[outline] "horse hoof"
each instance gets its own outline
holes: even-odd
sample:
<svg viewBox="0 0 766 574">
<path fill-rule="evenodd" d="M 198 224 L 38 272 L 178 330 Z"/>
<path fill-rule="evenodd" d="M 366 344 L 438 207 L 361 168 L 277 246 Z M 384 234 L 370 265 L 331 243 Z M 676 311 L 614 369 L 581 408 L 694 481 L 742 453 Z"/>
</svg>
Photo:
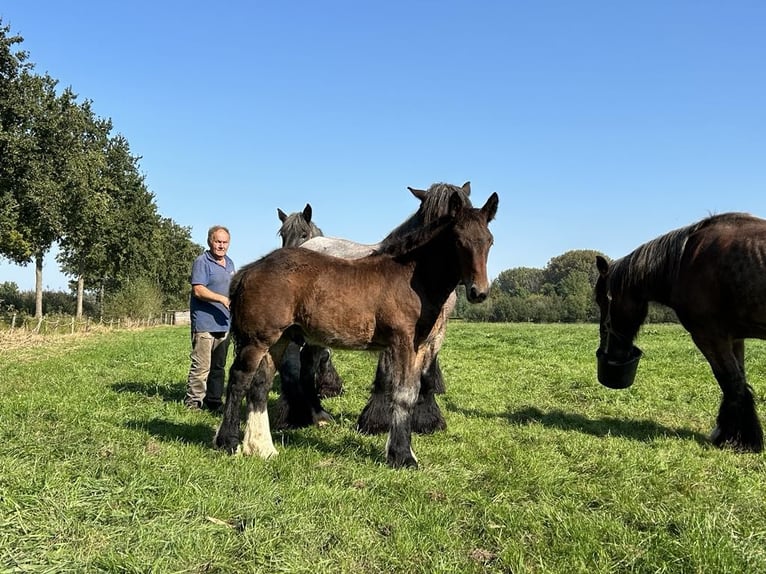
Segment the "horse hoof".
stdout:
<svg viewBox="0 0 766 574">
<path fill-rule="evenodd" d="M 330 414 L 323 410 L 313 414 L 313 423 L 318 427 L 322 427 L 327 426 L 332 423 L 334 423 L 334 419 Z"/>
<path fill-rule="evenodd" d="M 727 434 L 717 425 L 710 435 L 710 441 L 717 447 L 721 449 L 725 448 L 744 453 L 744 452 L 759 453 L 763 451 L 763 440 L 759 437 L 748 440 L 740 434 Z"/>
<path fill-rule="evenodd" d="M 388 462 L 389 466 L 394 469 L 418 469 L 418 463 L 416 459 L 412 456 L 408 456 L 403 459 L 399 460 L 390 459 Z"/>
</svg>

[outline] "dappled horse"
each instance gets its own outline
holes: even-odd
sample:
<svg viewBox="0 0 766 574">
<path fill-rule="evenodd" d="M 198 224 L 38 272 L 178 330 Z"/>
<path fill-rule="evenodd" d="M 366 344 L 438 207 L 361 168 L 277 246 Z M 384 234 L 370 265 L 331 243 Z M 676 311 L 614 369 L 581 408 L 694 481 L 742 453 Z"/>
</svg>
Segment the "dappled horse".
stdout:
<svg viewBox="0 0 766 574">
<path fill-rule="evenodd" d="M 647 315 L 649 300 L 671 307 L 708 362 L 722 392 L 722 399 L 711 441 L 718 447 L 728 446 L 738 450 L 760 452 L 763 447 L 763 433 L 756 412 L 753 394 L 745 376 L 744 343 L 745 338 L 766 338 L 766 220 L 740 213 L 728 213 L 710 217 L 692 225 L 675 230 L 642 245 L 626 256 L 611 263 L 599 256 L 596 263 L 600 274 L 595 289 L 596 300 L 600 308 L 600 345 L 597 353 L 600 382 L 608 386 L 625 387 L 631 384 L 642 351 L 632 344 Z"/>
<path fill-rule="evenodd" d="M 247 415 L 242 452 L 268 458 L 276 453 L 271 437 L 267 406 L 267 398 L 275 370 L 294 330 L 312 344 L 351 349 L 387 351 L 390 358 L 390 400 L 391 420 L 386 448 L 386 462 L 393 467 L 417 467 L 417 462 L 411 447 L 411 420 L 429 340 L 446 301 L 460 282 L 466 286 L 468 301 L 476 303 L 486 299 L 490 286 L 486 266 L 492 238 L 488 225 L 497 212 L 498 196 L 494 192 L 481 209 L 467 208 L 455 192 L 449 201 L 447 215 L 383 246 L 372 255 L 357 260 L 346 260 L 317 253 L 301 248 L 281 248 L 242 268 L 233 278 L 230 291 L 232 317 L 231 334 L 235 344 L 235 357 L 230 369 L 223 418 L 214 440 L 216 446 L 232 453 L 238 450 L 240 443 L 239 429 L 241 400 L 246 397 Z"/>
<path fill-rule="evenodd" d="M 421 203 L 417 211 L 377 244 L 362 244 L 334 237 L 325 237 L 312 220 L 312 208 L 308 203 L 303 211 L 287 215 L 278 208 L 278 214 L 282 225 L 279 231 L 283 246 L 298 246 L 346 259 L 355 259 L 369 255 L 388 243 L 394 242 L 403 235 L 445 214 L 450 196 L 456 192 L 465 205 L 470 207 L 470 181 L 460 186 L 443 183 L 432 184 L 426 191 L 407 187 Z M 327 357 L 327 350 L 306 345 L 299 355 L 304 365 L 317 366 L 310 373 L 296 368 L 297 354 L 292 350 L 292 360 L 281 363 L 291 368 L 287 377 L 281 377 L 287 384 L 287 393 L 281 395 L 279 413 L 288 413 L 282 418 L 292 422 L 291 426 L 305 426 L 316 421 L 324 421 L 329 417 L 321 406 L 321 398 L 310 395 L 314 378 L 321 395 L 322 386 L 333 380 L 334 367 L 328 359 L 316 360 L 316 353 L 321 358 Z M 431 339 L 429 357 L 424 363 L 418 399 L 414 411 L 412 427 L 414 432 L 429 433 L 446 428 L 446 423 L 434 395 L 446 391 L 443 377 L 438 361 L 438 354 L 446 333 L 446 322 L 454 308 L 457 297 L 453 294 L 445 305 L 436 330 L 437 335 Z M 359 418 L 357 427 L 361 432 L 372 434 L 386 432 L 390 425 L 390 412 L 386 398 L 386 388 L 390 381 L 388 356 L 384 353 L 380 355 L 371 395 Z M 298 382 L 297 376 L 299 372 L 302 377 Z"/>
</svg>

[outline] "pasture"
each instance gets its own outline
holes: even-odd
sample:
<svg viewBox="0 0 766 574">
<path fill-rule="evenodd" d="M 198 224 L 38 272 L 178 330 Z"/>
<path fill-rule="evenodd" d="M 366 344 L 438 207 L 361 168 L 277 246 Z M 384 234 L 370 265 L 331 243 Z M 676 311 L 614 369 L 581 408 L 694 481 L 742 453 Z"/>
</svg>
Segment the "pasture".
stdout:
<svg viewBox="0 0 766 574">
<path fill-rule="evenodd" d="M 634 387 L 616 392 L 596 383 L 597 325 L 471 324 L 451 321 L 440 357 L 448 392 L 438 397 L 448 424 L 446 432 L 412 438 L 420 470 L 392 470 L 385 465 L 384 436 L 362 436 L 353 427 L 368 396 L 377 358 L 371 354 L 336 351 L 333 360 L 347 387 L 344 396 L 323 401 L 336 420 L 328 427 L 274 432 L 277 458 L 231 457 L 210 448 L 219 417 L 206 412 L 189 412 L 182 406 L 189 351 L 188 327 L 167 327 L 25 341 L 19 346 L 4 340 L 0 360 L 0 572 L 230 573 L 235 572 L 507 572 L 520 573 L 699 572 L 766 572 L 766 454 L 740 454 L 711 447 L 706 438 L 713 425 L 721 395 L 707 363 L 679 325 L 646 325 L 637 340 L 644 353 Z M 748 340 L 746 362 L 762 421 L 766 412 L 766 343 Z"/>
</svg>

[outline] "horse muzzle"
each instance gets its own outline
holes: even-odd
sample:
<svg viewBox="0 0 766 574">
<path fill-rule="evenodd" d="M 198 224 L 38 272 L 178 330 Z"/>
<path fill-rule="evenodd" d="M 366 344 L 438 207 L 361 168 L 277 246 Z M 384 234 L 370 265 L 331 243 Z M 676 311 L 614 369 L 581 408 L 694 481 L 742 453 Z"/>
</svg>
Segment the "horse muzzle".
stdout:
<svg viewBox="0 0 766 574">
<path fill-rule="evenodd" d="M 488 296 L 489 292 L 489 288 L 482 289 L 478 287 L 474 282 L 468 287 L 466 289 L 466 294 L 467 300 L 471 303 L 480 303 L 486 300 Z"/>
</svg>

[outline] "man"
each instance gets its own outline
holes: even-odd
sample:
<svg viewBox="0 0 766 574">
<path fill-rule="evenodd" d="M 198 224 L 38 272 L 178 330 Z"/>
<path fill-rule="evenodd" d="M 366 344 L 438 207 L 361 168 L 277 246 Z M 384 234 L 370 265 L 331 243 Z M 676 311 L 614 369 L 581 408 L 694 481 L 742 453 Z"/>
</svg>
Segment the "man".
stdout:
<svg viewBox="0 0 766 574">
<path fill-rule="evenodd" d="M 192 340 L 191 365 L 188 376 L 185 403 L 188 408 L 195 410 L 205 409 L 215 412 L 221 412 L 225 372 L 229 339 L 228 334 L 230 326 L 229 297 L 229 285 L 235 270 L 234 262 L 227 256 L 230 240 L 228 228 L 221 226 L 212 226 L 208 232 L 207 241 L 209 248 L 193 262 L 190 281 L 192 286 L 190 299 L 191 331 Z"/>
</svg>

